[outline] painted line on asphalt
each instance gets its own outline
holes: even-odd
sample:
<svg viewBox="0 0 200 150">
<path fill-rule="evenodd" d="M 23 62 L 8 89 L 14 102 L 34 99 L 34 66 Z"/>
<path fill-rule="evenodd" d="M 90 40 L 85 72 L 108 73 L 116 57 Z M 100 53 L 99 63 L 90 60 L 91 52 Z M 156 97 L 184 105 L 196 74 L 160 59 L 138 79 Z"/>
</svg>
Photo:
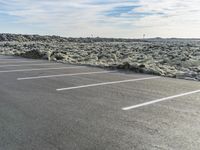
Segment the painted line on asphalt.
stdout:
<svg viewBox="0 0 200 150">
<path fill-rule="evenodd" d="M 99 71 L 97 72 L 86 72 L 80 73 L 66 74 L 51 75 L 43 76 L 37 76 L 29 77 L 21 78 L 17 78 L 17 80 L 26 80 L 39 79 L 48 78 L 61 77 L 72 76 L 85 75 L 98 74 L 109 73 L 113 73 L 117 71 Z"/>
<path fill-rule="evenodd" d="M 122 110 L 129 110 L 145 106 L 153 104 L 164 101 L 169 100 L 176 98 L 185 96 L 193 94 L 198 93 L 200 92 L 200 90 L 195 90 L 197 91 L 193 91 L 185 93 L 180 94 L 167 97 L 151 101 L 135 105 L 122 108 Z"/>
<path fill-rule="evenodd" d="M 20 57 L 19 59 L 9 58 L 0 58 L 0 60 L 20 60 Z"/>
<path fill-rule="evenodd" d="M 28 63 L 41 62 L 45 62 L 43 61 L 12 61 L 10 62 L 6 61 L 7 62 L 2 61 L 4 62 L 0 61 L 0 64 L 13 64 L 22 63 L 26 63 L 30 62 Z"/>
<path fill-rule="evenodd" d="M 38 64 L 24 64 L 12 65 L 14 64 L 10 65 L 0 65 L 0 68 L 7 67 L 11 67 L 24 66 L 43 66 L 54 65 L 58 65 L 58 63 L 42 63 Z"/>
<path fill-rule="evenodd" d="M 161 77 L 148 77 L 146 78 L 141 78 L 135 79 L 123 80 L 110 82 L 106 82 L 93 84 L 84 85 L 80 86 L 70 87 L 64 88 L 56 89 L 56 91 L 63 91 L 67 90 L 78 89 L 88 87 L 92 87 L 99 86 L 108 85 L 122 83 L 132 82 L 145 80 L 156 79 Z"/>
<path fill-rule="evenodd" d="M 43 70 L 41 71 L 46 70 L 52 70 L 67 69 L 79 68 L 83 68 L 86 66 L 77 66 L 73 67 L 64 67 L 50 68 L 43 68 L 31 69 L 27 69 L 13 70 L 6 70 L 0 71 L 0 73 L 4 73 L 19 72 L 25 72 L 36 71 Z"/>
</svg>

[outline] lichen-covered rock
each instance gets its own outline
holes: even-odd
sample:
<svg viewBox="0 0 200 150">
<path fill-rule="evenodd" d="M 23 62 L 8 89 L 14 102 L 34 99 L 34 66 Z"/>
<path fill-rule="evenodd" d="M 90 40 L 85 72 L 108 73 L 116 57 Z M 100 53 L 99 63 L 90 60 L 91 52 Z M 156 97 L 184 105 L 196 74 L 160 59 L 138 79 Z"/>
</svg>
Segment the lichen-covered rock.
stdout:
<svg viewBox="0 0 200 150">
<path fill-rule="evenodd" d="M 38 50 L 30 50 L 32 51 L 27 51 L 24 53 L 22 53 L 22 56 L 27 58 L 40 59 L 44 57 L 46 55 L 45 52 Z"/>
<path fill-rule="evenodd" d="M 52 51 L 47 51 L 45 57 L 44 55 L 44 60 L 45 58 L 48 59 L 50 62 L 51 60 Z"/>
<path fill-rule="evenodd" d="M 67 60 L 68 56 L 62 53 L 53 53 L 55 54 L 51 56 L 53 57 L 57 60 Z"/>
<path fill-rule="evenodd" d="M 124 39 L 119 39 L 91 38 L 65 38 L 54 36 L 23 35 L 0 34 L 0 54 L 9 55 L 16 55 L 31 58 L 42 59 L 46 59 L 65 63 L 78 64 L 84 64 L 105 67 L 130 70 L 137 72 L 160 75 L 169 77 L 173 77 L 185 79 L 200 80 L 200 40 L 184 39 L 150 39 L 146 40 Z"/>
</svg>

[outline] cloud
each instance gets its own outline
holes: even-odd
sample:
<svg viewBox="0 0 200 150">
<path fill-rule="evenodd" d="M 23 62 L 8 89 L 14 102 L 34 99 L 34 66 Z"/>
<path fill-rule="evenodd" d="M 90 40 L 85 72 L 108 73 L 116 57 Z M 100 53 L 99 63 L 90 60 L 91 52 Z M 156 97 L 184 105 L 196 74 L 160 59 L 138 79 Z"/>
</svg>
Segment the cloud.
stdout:
<svg viewBox="0 0 200 150">
<path fill-rule="evenodd" d="M 182 37 L 188 36 L 193 37 L 198 37 L 200 34 L 200 30 L 198 27 L 200 24 L 200 0 L 6 0 L 8 1 L 0 0 L 0 18 L 9 18 L 5 20 L 7 21 L 11 27 L 13 24 L 13 29 L 19 32 L 24 32 L 23 28 L 19 28 L 19 26 L 25 27 L 26 31 L 37 33 L 50 34 L 54 34 L 66 36 L 90 36 L 92 33 L 96 36 L 121 37 L 140 37 L 144 33 L 152 37 L 157 36 L 173 37 L 177 36 Z M 1 31 L 3 32 L 6 24 L 0 23 Z M 9 28 L 5 29 L 9 32 Z"/>
</svg>

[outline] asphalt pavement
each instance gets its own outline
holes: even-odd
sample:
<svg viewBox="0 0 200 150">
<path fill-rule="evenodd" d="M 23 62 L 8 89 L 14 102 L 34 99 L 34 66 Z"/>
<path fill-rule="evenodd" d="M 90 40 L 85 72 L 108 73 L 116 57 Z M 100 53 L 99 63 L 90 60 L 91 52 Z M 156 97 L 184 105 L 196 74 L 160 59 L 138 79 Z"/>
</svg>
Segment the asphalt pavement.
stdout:
<svg viewBox="0 0 200 150">
<path fill-rule="evenodd" d="M 191 81 L 160 77 L 151 75 L 139 74 L 131 72 L 111 70 L 107 70 L 99 68 L 50 62 L 45 60 L 36 60 L 10 56 L 0 56 L 0 150 L 200 150 L 200 83 L 196 81 Z"/>
</svg>

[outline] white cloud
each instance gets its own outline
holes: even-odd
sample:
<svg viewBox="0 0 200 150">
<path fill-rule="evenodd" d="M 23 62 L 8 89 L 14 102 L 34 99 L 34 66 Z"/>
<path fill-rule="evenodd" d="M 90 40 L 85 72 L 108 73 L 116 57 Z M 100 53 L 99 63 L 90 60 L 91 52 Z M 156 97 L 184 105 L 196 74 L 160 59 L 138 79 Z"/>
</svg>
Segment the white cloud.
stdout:
<svg viewBox="0 0 200 150">
<path fill-rule="evenodd" d="M 152 37 L 154 36 L 175 37 L 177 36 L 182 37 L 198 37 L 200 34 L 200 30 L 198 27 L 200 24 L 200 0 L 125 0 L 8 0 L 6 1 L 0 0 L 1 13 L 16 17 L 15 22 L 17 24 L 39 26 L 47 30 L 49 34 L 56 34 L 66 36 L 90 36 L 92 33 L 96 36 L 119 37 L 140 37 L 144 33 Z M 114 8 L 119 7 L 133 6 L 133 5 L 138 7 L 134 9 L 132 13 L 122 12 L 120 16 L 106 16 L 105 11 L 112 11 Z"/>
</svg>

